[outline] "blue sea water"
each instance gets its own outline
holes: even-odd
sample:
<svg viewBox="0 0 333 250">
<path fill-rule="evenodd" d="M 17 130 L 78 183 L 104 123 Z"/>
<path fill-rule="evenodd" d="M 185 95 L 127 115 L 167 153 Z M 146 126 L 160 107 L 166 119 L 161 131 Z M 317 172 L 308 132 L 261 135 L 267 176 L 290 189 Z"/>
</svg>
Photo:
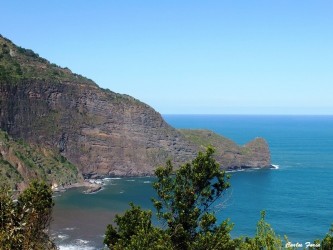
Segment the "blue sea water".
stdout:
<svg viewBox="0 0 333 250">
<path fill-rule="evenodd" d="M 273 170 L 260 170 L 231 173 L 231 187 L 220 201 L 216 211 L 219 222 L 229 218 L 231 222 L 235 224 L 231 235 L 235 237 L 245 235 L 253 236 L 256 231 L 256 224 L 260 216 L 260 210 L 266 210 L 266 218 L 278 235 L 282 236 L 287 235 L 290 241 L 304 243 L 324 236 L 333 221 L 333 116 L 246 116 L 224 115 L 163 115 L 167 122 L 177 128 L 203 128 L 212 130 L 229 138 L 242 145 L 256 137 L 264 137 L 270 145 L 272 163 L 279 165 L 279 169 Z M 92 195 L 83 195 L 80 189 L 70 190 L 56 198 L 56 204 L 54 213 L 53 232 L 62 249 L 70 249 L 74 245 L 80 245 L 82 249 L 97 249 L 103 246 L 102 242 L 106 224 L 110 223 L 115 213 L 119 213 L 128 208 L 128 202 L 132 201 L 146 208 L 152 208 L 150 199 L 154 194 L 150 183 L 154 178 L 125 178 L 108 180 L 104 190 Z"/>
</svg>

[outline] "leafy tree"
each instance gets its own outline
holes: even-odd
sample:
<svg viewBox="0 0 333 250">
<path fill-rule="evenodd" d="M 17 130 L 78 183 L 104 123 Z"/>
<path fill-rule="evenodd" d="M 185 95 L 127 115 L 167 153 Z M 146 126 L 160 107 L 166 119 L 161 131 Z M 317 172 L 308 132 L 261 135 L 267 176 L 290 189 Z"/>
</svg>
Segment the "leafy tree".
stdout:
<svg viewBox="0 0 333 250">
<path fill-rule="evenodd" d="M 54 204 L 52 198 L 52 192 L 49 186 L 43 182 L 33 181 L 23 193 L 19 195 L 17 202 L 14 202 L 11 192 L 8 188 L 2 188 L 0 191 L 1 200 L 0 201 L 0 214 L 1 218 L 0 231 L 0 249 L 56 249 L 55 245 L 50 238 L 47 230 L 49 226 L 51 219 L 52 208 Z"/>
<path fill-rule="evenodd" d="M 220 225 L 216 225 L 216 218 L 213 210 L 215 202 L 221 197 L 223 193 L 229 186 L 228 179 L 224 172 L 220 170 L 220 166 L 212 157 L 214 151 L 210 146 L 204 154 L 200 152 L 196 158 L 190 163 L 188 163 L 175 170 L 169 160 L 165 167 L 159 167 L 155 172 L 158 180 L 152 185 L 156 189 L 158 198 L 152 199 L 157 211 L 158 219 L 162 220 L 166 228 L 162 229 L 153 227 L 151 223 L 151 212 L 142 210 L 132 204 L 130 209 L 122 216 L 116 216 L 115 222 L 118 228 L 108 225 L 104 242 L 110 249 L 180 249 L 184 250 L 189 249 L 201 250 L 205 249 L 234 249 L 234 244 L 229 235 L 232 227 L 227 220 Z"/>
<path fill-rule="evenodd" d="M 153 227 L 151 222 L 151 218 L 152 214 L 151 211 L 142 211 L 140 207 L 130 203 L 131 208 L 125 212 L 123 216 L 116 215 L 115 222 L 117 224 L 117 228 L 115 228 L 111 225 L 108 225 L 105 235 L 104 242 L 110 249 L 121 250 L 142 249 L 153 249 L 166 250 L 171 249 L 171 243 L 170 238 L 163 230 Z"/>
<path fill-rule="evenodd" d="M 222 172 L 219 165 L 212 156 L 214 152 L 214 148 L 208 147 L 205 153 L 199 152 L 198 156 L 190 163 L 183 165 L 175 171 L 170 161 L 168 161 L 165 167 L 159 167 L 155 172 L 157 180 L 153 185 L 157 192 L 158 198 L 152 200 L 157 211 L 158 218 L 163 220 L 166 224 L 175 249 L 190 249 L 191 245 L 196 245 L 199 250 L 202 243 L 196 242 L 210 239 L 218 232 L 222 232 L 226 238 L 225 241 L 229 240 L 228 236 L 231 226 L 226 223 L 216 226 L 216 218 L 212 209 L 214 204 L 222 195 L 224 190 L 229 187 L 228 178 L 223 170 Z"/>
</svg>

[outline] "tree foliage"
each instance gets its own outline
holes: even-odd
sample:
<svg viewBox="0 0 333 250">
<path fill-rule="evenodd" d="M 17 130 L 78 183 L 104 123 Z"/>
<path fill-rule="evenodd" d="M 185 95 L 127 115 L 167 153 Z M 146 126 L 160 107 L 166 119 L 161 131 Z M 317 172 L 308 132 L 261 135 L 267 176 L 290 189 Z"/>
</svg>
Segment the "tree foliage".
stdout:
<svg viewBox="0 0 333 250">
<path fill-rule="evenodd" d="M 158 218 L 165 222 L 173 243 L 175 249 L 190 249 L 195 245 L 197 249 L 207 249 L 205 248 L 200 248 L 201 242 L 209 239 L 213 242 L 212 236 L 217 235 L 219 232 L 229 239 L 228 235 L 231 227 L 227 222 L 217 226 L 213 208 L 215 203 L 229 186 L 228 179 L 224 171 L 221 171 L 219 165 L 212 156 L 214 152 L 213 148 L 208 147 L 205 153 L 199 152 L 198 156 L 190 163 L 183 165 L 175 171 L 170 161 L 168 161 L 165 167 L 158 168 L 155 172 L 157 179 L 153 186 L 157 192 L 158 198 L 152 200 L 157 211 Z"/>
<path fill-rule="evenodd" d="M 275 250 L 284 249 L 283 247 L 281 238 L 275 234 L 275 233 L 271 226 L 265 221 L 266 212 L 262 210 L 260 219 L 257 224 L 256 235 L 252 238 L 249 237 L 234 239 L 234 244 L 235 242 L 236 249 L 245 250 Z"/>
<path fill-rule="evenodd" d="M 158 228 L 153 227 L 151 222 L 151 218 L 152 214 L 151 211 L 142 211 L 140 207 L 130 203 L 131 208 L 127 211 L 122 216 L 116 215 L 115 222 L 117 224 L 116 228 L 111 225 L 108 225 L 105 235 L 104 242 L 110 249 L 120 250 L 143 249 L 153 249 L 166 250 L 171 249 L 171 244 L 170 237 L 162 230 Z"/>
<path fill-rule="evenodd" d="M 267 212 L 263 211 L 261 213 L 261 217 L 257 225 L 257 232 L 255 238 L 254 236 L 254 241 L 256 249 L 263 249 L 272 250 L 281 249 L 282 247 L 282 242 L 279 236 L 277 236 L 272 228 L 265 220 L 266 213 Z"/>
<path fill-rule="evenodd" d="M 332 250 L 333 248 L 333 224 L 332 224 L 329 230 L 329 231 L 324 238 L 321 243 L 321 248 L 324 250 Z"/>
<path fill-rule="evenodd" d="M 48 234 L 48 229 L 51 219 L 52 208 L 54 204 L 52 198 L 52 192 L 49 186 L 43 182 L 33 181 L 25 191 L 19 195 L 17 201 L 14 201 L 11 191 L 7 187 L 2 187 L 0 191 L 0 249 L 56 249 L 55 245 L 50 238 Z"/>
<path fill-rule="evenodd" d="M 153 185 L 157 192 L 157 198 L 152 200 L 157 212 L 157 217 L 164 223 L 164 228 L 157 228 L 151 225 L 151 211 L 143 211 L 138 207 L 131 204 L 131 209 L 126 212 L 123 216 L 116 216 L 115 223 L 117 226 L 108 225 L 104 242 L 110 249 L 180 249 L 184 250 L 189 249 L 201 250 L 205 249 L 233 249 L 233 242 L 229 234 L 232 227 L 227 220 L 216 226 L 216 218 L 214 214 L 214 204 L 221 197 L 223 193 L 229 186 L 228 179 L 224 172 L 220 170 L 220 166 L 212 157 L 214 151 L 210 146 L 204 154 L 200 152 L 196 158 L 191 162 L 181 166 L 179 169 L 175 170 L 169 160 L 165 167 L 159 167 L 155 172 L 157 180 Z"/>
</svg>

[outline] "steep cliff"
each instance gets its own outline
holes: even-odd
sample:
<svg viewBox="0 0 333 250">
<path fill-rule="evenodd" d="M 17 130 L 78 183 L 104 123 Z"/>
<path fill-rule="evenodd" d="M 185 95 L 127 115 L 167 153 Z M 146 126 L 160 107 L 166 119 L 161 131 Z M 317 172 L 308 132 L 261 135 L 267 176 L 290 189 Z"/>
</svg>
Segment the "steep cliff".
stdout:
<svg viewBox="0 0 333 250">
<path fill-rule="evenodd" d="M 69 185 L 70 184 L 79 182 L 83 179 L 77 168 L 64 157 L 54 152 L 54 151 L 36 146 L 30 146 L 21 140 L 15 141 L 6 133 L 0 130 L 0 181 L 1 185 L 5 183 L 15 189 L 20 190 L 24 189 L 27 183 L 34 179 L 42 179 L 55 186 Z"/>
<path fill-rule="evenodd" d="M 0 36 L 0 127 L 16 139 L 21 138 L 30 143 L 52 149 L 59 152 L 77 166 L 83 174 L 88 176 L 105 175 L 139 175 L 152 174 L 154 168 L 169 159 L 177 163 L 182 163 L 193 158 L 200 147 L 182 133 L 168 125 L 157 112 L 147 105 L 129 96 L 115 93 L 109 90 L 101 89 L 92 81 L 79 75 L 73 74 L 68 68 L 62 68 L 50 63 L 33 52 L 16 46 L 8 40 Z M 247 150 L 246 154 L 251 155 L 255 166 L 263 167 L 269 164 L 269 153 L 267 143 L 265 150 Z M 232 162 L 234 167 L 252 166 L 244 157 Z M 229 153 L 231 158 L 233 153 Z M 250 144 L 247 149 L 251 148 Z"/>
</svg>

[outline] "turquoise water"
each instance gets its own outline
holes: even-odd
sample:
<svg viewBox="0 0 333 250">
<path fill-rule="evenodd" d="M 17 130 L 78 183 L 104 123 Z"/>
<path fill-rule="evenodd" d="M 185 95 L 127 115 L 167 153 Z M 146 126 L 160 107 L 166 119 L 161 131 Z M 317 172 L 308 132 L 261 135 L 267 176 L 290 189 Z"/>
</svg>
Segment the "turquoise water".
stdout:
<svg viewBox="0 0 333 250">
<path fill-rule="evenodd" d="M 220 202 L 217 212 L 219 221 L 229 218 L 235 225 L 232 232 L 233 236 L 247 235 L 254 236 L 256 224 L 259 218 L 261 210 L 266 210 L 267 220 L 278 234 L 282 236 L 286 234 L 291 241 L 304 243 L 324 236 L 333 220 L 333 198 L 331 192 L 333 188 L 333 116 L 220 116 L 198 115 L 165 115 L 164 117 L 169 124 L 177 128 L 207 128 L 223 135 L 241 144 L 245 143 L 258 136 L 263 137 L 269 142 L 273 164 L 277 164 L 281 167 L 276 170 L 262 170 L 231 173 L 231 187 Z M 92 195 L 83 195 L 80 189 L 70 190 L 56 198 L 55 219 L 52 228 L 62 249 L 76 249 L 70 247 L 80 245 L 80 249 L 90 249 L 101 248 L 106 224 L 110 223 L 115 213 L 121 212 L 128 208 L 128 202 L 132 201 L 146 208 L 151 208 L 150 198 L 154 193 L 149 182 L 153 178 L 132 178 L 128 179 L 116 179 L 108 180 L 104 190 Z"/>
</svg>

